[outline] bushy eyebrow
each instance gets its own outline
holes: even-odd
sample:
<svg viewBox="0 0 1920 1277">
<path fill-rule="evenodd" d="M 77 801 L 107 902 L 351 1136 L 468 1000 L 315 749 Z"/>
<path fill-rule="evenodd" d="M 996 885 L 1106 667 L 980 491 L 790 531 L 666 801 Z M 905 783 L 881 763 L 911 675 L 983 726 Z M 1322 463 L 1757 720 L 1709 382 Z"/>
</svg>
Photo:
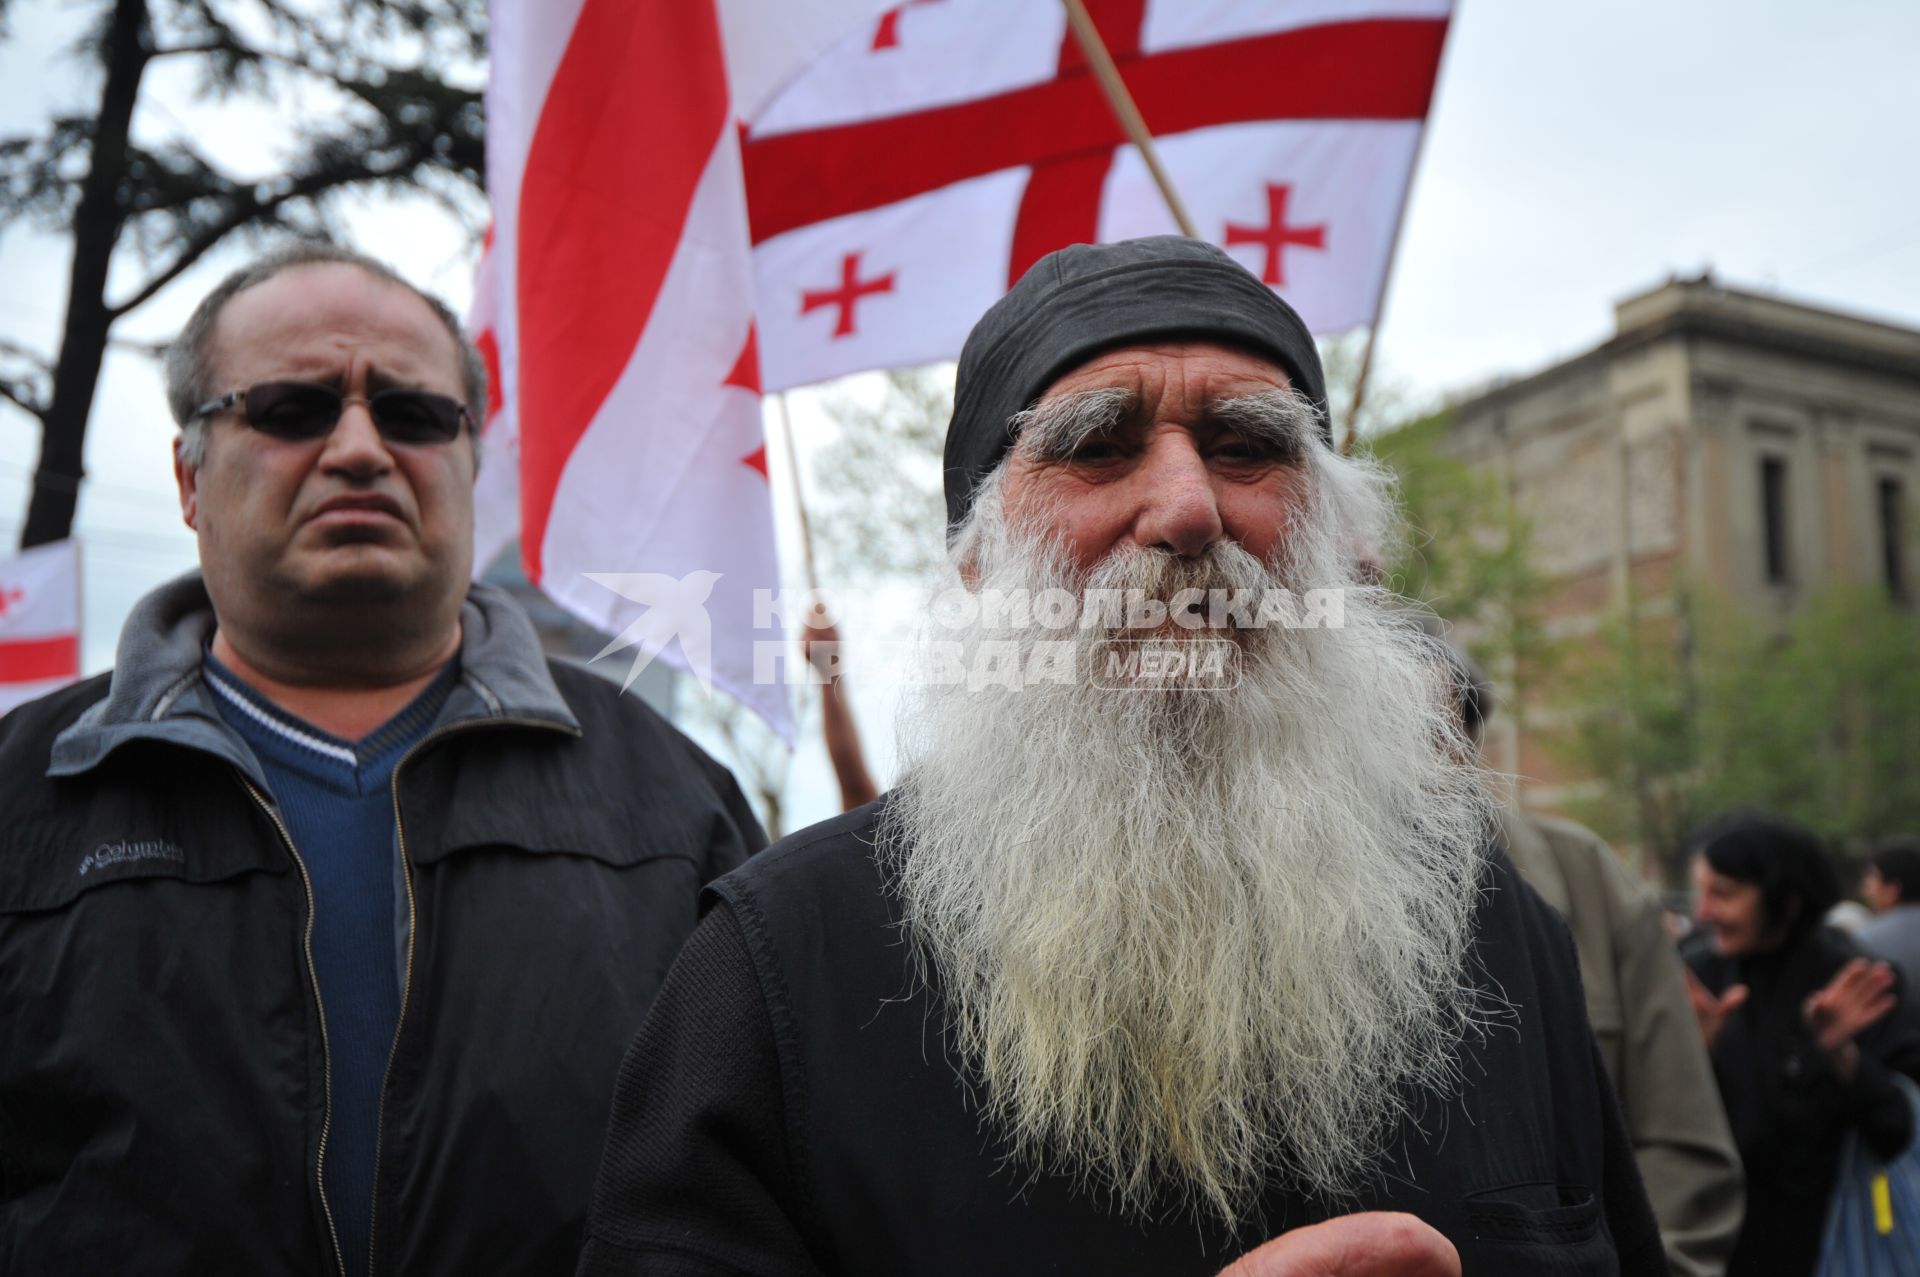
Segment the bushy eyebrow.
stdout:
<svg viewBox="0 0 1920 1277">
<path fill-rule="evenodd" d="M 1253 442 L 1264 444 L 1278 452 L 1291 456 L 1302 455 L 1320 435 L 1319 414 L 1307 397 L 1291 389 L 1278 388 L 1221 401 L 1209 406 L 1206 417 L 1213 423 L 1227 428 Z"/>
<path fill-rule="evenodd" d="M 1035 460 L 1058 461 L 1070 458 L 1089 438 L 1118 428 L 1137 404 L 1134 391 L 1121 387 L 1110 387 L 1071 394 L 1043 401 L 1016 415 L 1009 421 L 1021 453 Z M 1310 401 L 1293 389 L 1277 388 L 1215 402 L 1207 409 L 1206 420 L 1286 456 L 1301 456 L 1320 435 L 1319 414 Z"/>
<path fill-rule="evenodd" d="M 1058 461 L 1071 457 L 1089 438 L 1120 426 L 1137 401 L 1134 391 L 1123 387 L 1107 387 L 1046 399 L 1014 415 L 1008 422 L 1019 452 L 1032 459 Z"/>
</svg>

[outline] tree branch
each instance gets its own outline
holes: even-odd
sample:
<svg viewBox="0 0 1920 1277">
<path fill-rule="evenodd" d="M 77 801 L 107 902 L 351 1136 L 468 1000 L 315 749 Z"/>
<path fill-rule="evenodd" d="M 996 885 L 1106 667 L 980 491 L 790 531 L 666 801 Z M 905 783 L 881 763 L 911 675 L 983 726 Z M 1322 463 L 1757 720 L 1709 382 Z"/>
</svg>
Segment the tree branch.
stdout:
<svg viewBox="0 0 1920 1277">
<path fill-rule="evenodd" d="M 154 50 L 148 55 L 151 61 L 185 54 L 209 54 L 223 52 L 247 53 L 231 41 L 213 40 L 202 43 L 177 45 Z"/>
<path fill-rule="evenodd" d="M 415 150 L 409 153 L 408 163 L 395 166 L 392 171 L 381 171 L 368 164 L 319 168 L 302 175 L 264 201 L 259 199 L 249 190 L 240 191 L 226 214 L 187 240 L 172 262 L 126 299 L 107 308 L 113 322 L 148 301 L 229 234 L 248 225 L 270 218 L 278 210 L 293 201 L 314 198 L 328 191 L 364 182 L 390 179 L 425 158 Z"/>
<path fill-rule="evenodd" d="M 150 342 L 109 336 L 107 344 L 111 347 L 142 355 L 157 361 L 164 359 L 172 343 L 165 341 Z"/>
<path fill-rule="evenodd" d="M 48 407 L 23 387 L 4 379 L 0 379 L 0 396 L 45 424 L 48 416 Z"/>
<path fill-rule="evenodd" d="M 37 353 L 8 339 L 0 338 L 0 356 L 23 363 L 29 367 L 25 377 L 0 377 L 0 396 L 45 423 L 49 413 L 49 399 L 43 386 L 36 386 L 33 379 L 36 375 L 43 382 L 50 374 L 51 370 L 45 358 Z"/>
<path fill-rule="evenodd" d="M 49 372 L 51 367 L 50 362 L 42 355 L 9 339 L 0 337 L 0 356 L 22 359 L 33 365 L 43 374 Z"/>
</svg>

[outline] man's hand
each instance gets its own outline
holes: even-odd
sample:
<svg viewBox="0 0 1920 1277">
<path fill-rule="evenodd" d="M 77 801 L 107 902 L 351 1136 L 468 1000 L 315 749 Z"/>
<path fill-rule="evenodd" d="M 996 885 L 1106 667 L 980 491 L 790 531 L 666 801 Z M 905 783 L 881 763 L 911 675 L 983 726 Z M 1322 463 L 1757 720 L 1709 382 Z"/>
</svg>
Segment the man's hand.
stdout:
<svg viewBox="0 0 1920 1277">
<path fill-rule="evenodd" d="M 831 681 L 837 673 L 836 662 L 838 646 L 841 641 L 836 625 L 829 619 L 825 625 L 805 628 L 799 636 L 803 654 L 825 680 Z"/>
<path fill-rule="evenodd" d="M 1701 982 L 1691 969 L 1682 964 L 1690 1000 L 1708 1050 L 1712 1050 L 1728 1020 L 1737 1009 L 1745 1003 L 1749 994 L 1748 986 L 1741 984 L 1731 985 L 1717 997 Z"/>
<path fill-rule="evenodd" d="M 1887 962 L 1856 958 L 1848 962 L 1825 987 L 1807 998 L 1802 1007 L 1803 1019 L 1820 1047 L 1844 1079 L 1852 1079 L 1859 1055 L 1852 1041 L 1858 1033 L 1887 1015 L 1896 1005 L 1893 973 Z"/>
<path fill-rule="evenodd" d="M 1365 1212 L 1290 1231 L 1236 1260 L 1218 1277 L 1461 1277 L 1461 1264 L 1454 1246 L 1436 1230 L 1412 1215 L 1387 1212 Z"/>
</svg>

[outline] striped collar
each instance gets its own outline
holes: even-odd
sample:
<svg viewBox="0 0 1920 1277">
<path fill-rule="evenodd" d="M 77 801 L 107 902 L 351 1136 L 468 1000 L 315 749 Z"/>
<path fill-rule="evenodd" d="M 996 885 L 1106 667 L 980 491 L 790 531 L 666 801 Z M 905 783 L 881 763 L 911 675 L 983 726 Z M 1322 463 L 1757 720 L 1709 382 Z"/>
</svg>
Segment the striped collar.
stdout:
<svg viewBox="0 0 1920 1277">
<path fill-rule="evenodd" d="M 203 658 L 202 677 L 215 694 L 262 730 L 301 749 L 354 769 L 382 759 L 385 755 L 414 742 L 431 726 L 459 677 L 459 660 L 451 660 L 408 705 L 368 736 L 352 742 L 325 731 L 289 713 L 245 683 L 208 651 Z"/>
</svg>

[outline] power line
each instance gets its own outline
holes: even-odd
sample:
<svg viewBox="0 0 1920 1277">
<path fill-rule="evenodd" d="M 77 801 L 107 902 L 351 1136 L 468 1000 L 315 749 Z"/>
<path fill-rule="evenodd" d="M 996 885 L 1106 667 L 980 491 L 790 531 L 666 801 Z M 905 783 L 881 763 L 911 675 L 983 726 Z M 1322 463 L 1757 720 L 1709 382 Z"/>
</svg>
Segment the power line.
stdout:
<svg viewBox="0 0 1920 1277">
<path fill-rule="evenodd" d="M 175 556 L 198 553 L 198 542 L 182 537 L 153 537 L 114 531 L 89 530 L 78 533 L 77 538 L 84 545 L 97 544 L 149 554 Z"/>
<path fill-rule="evenodd" d="M 197 555 L 197 542 L 184 538 L 155 538 L 111 531 L 80 531 L 71 536 L 84 550 L 104 549 L 114 554 L 131 553 L 178 559 Z M 17 522 L 0 526 L 0 542 L 11 543 L 18 534 L 23 524 Z"/>
<path fill-rule="evenodd" d="M 151 508 L 177 512 L 179 507 L 176 495 L 153 489 L 104 483 L 89 478 L 83 480 L 73 489 L 90 498 L 97 495 L 113 503 L 143 505 Z M 36 472 L 30 467 L 0 462 L 0 474 L 26 479 L 32 482 Z M 53 486 L 63 486 L 56 482 Z"/>
</svg>

